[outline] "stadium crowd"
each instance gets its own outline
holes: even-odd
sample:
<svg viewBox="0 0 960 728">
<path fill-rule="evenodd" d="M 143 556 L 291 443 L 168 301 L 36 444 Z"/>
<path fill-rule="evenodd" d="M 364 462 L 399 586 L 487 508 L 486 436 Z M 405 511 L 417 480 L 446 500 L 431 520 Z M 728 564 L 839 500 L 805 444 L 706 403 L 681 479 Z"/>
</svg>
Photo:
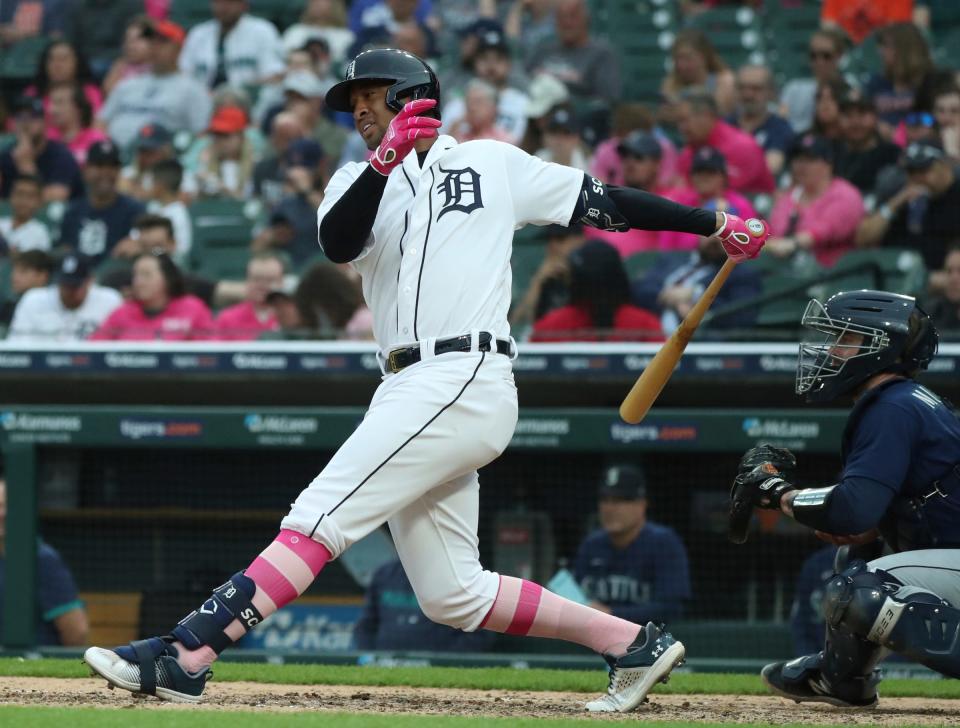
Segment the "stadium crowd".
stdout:
<svg viewBox="0 0 960 728">
<path fill-rule="evenodd" d="M 13 341 L 370 338 L 372 325 L 353 268 L 326 261 L 317 243 L 316 214 L 327 179 L 342 165 L 369 155 L 348 115 L 325 109 L 323 96 L 355 54 L 368 47 L 398 47 L 427 59 L 441 74 L 443 132 L 459 140 L 500 139 L 547 160 L 583 169 L 608 182 L 648 190 L 683 203 L 768 219 L 774 234 L 761 261 L 741 266 L 726 287 L 706 330 L 762 332 L 767 306 L 794 304 L 786 323 L 796 325 L 808 287 L 790 284 L 898 288 L 922 296 L 945 335 L 960 327 L 960 81 L 947 27 L 960 28 L 953 0 L 751 0 L 644 0 L 627 16 L 617 17 L 613 5 L 585 0 L 322 0 L 282 3 L 265 0 L 22 0 L 0 4 L 0 133 L 0 321 Z M 552 228 L 519 231 L 514 245 L 514 334 L 536 340 L 660 340 L 677 326 L 724 259 L 716 241 L 685 234 Z M 765 36 L 813 9 L 818 13 L 795 58 Z M 868 263 L 884 278 L 865 282 L 857 277 Z"/>
</svg>

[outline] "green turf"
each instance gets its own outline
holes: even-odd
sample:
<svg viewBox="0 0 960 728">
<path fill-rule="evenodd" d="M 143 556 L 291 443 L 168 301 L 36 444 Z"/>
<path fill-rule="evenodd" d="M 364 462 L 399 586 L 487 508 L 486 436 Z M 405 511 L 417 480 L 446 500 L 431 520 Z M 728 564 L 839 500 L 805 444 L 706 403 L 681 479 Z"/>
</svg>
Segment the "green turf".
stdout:
<svg viewBox="0 0 960 728">
<path fill-rule="evenodd" d="M 129 711 L 115 709 L 27 707 L 0 706 L 0 725 L 15 725 L 19 728 L 61 728 L 65 725 L 75 728 L 145 728 L 206 728 L 222 722 L 233 728 L 267 728 L 293 726 L 335 726 L 339 728 L 472 728 L 492 725 L 498 728 L 581 728 L 586 725 L 610 725 L 609 721 L 584 719 L 481 718 L 426 715 L 362 715 L 346 713 L 307 713 L 231 712 L 196 709 L 185 711 L 138 710 L 133 724 Z M 643 728 L 689 728 L 690 723 L 643 720 Z M 695 728 L 742 728 L 742 724 L 726 723 L 697 723 Z M 795 724 L 778 724 L 777 728 L 801 728 Z"/>
<path fill-rule="evenodd" d="M 369 686 L 455 687 L 459 688 L 578 692 L 587 693 L 602 692 L 606 686 L 606 677 L 602 670 L 590 671 L 496 668 L 399 667 L 395 668 L 340 666 L 313 664 L 275 664 L 223 662 L 214 666 L 215 681 L 252 681 L 261 683 L 314 685 L 337 684 Z M 768 694 L 757 675 L 712 673 L 674 673 L 669 683 L 657 687 L 657 692 L 681 694 Z M 69 677 L 87 677 L 90 670 L 78 660 L 1 658 L 0 676 Z M 960 699 L 960 680 L 945 680 L 892 679 L 883 681 L 882 695 L 892 697 L 920 697 Z"/>
</svg>

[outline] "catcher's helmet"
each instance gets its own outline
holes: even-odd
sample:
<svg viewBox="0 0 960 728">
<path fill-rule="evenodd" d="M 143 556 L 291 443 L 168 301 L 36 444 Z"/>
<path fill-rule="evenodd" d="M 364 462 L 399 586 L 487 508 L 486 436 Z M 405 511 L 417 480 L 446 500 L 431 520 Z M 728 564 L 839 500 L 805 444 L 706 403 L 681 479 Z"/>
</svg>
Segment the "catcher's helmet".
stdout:
<svg viewBox="0 0 960 728">
<path fill-rule="evenodd" d="M 937 351 L 939 337 L 928 314 L 919 307 L 913 297 L 876 290 L 861 290 L 834 294 L 824 305 L 815 299 L 810 301 L 802 318 L 802 326 L 827 337 L 820 343 L 803 343 L 800 347 L 796 376 L 796 394 L 805 395 L 808 402 L 826 402 L 852 390 L 878 372 L 893 372 L 909 374 L 926 368 Z M 862 340 L 856 343 L 849 334 L 862 336 Z"/>
<path fill-rule="evenodd" d="M 378 81 L 392 84 L 386 92 L 386 105 L 397 113 L 404 107 L 399 97 L 408 97 L 412 100 L 428 98 L 440 101 L 439 81 L 430 66 L 413 54 L 397 49 L 372 49 L 360 53 L 348 64 L 343 81 L 336 84 L 326 93 L 325 102 L 328 107 L 338 111 L 351 112 L 350 99 L 351 84 L 358 81 Z"/>
</svg>

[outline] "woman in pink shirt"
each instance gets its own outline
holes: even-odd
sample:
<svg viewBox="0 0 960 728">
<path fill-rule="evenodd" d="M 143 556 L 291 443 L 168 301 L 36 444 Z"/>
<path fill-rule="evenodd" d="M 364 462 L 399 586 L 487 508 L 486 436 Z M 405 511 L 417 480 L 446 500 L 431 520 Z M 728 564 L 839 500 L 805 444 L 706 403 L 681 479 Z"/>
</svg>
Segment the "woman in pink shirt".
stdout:
<svg viewBox="0 0 960 728">
<path fill-rule="evenodd" d="M 85 60 L 79 52 L 70 42 L 61 39 L 52 41 L 45 49 L 39 60 L 34 84 L 26 88 L 25 95 L 40 97 L 43 102 L 48 124 L 47 134 L 56 133 L 50 117 L 50 94 L 53 89 L 62 86 L 80 86 L 89 102 L 95 116 L 103 103 L 103 96 L 98 86 L 94 83 L 92 75 Z"/>
<path fill-rule="evenodd" d="M 765 246 L 767 251 L 777 257 L 788 258 L 802 251 L 811 252 L 822 266 L 831 266 L 845 253 L 853 249 L 856 230 L 865 213 L 862 196 L 855 186 L 843 179 L 833 176 L 833 147 L 828 140 L 809 134 L 802 137 L 794 149 L 791 169 L 795 184 L 777 200 L 769 218 L 772 235 Z"/>
<path fill-rule="evenodd" d="M 213 321 L 209 309 L 199 298 L 186 294 L 183 276 L 173 261 L 165 253 L 151 253 L 138 256 L 133 265 L 132 298 L 113 311 L 90 339 L 103 340 L 147 341 L 154 340 L 174 341 L 208 339 L 213 330 Z"/>
<path fill-rule="evenodd" d="M 50 94 L 49 119 L 54 129 L 48 131 L 48 138 L 64 142 L 72 153 L 78 164 L 84 166 L 88 150 L 94 143 L 109 138 L 103 131 L 92 126 L 93 110 L 81 87 L 75 86 L 60 86 L 52 90 Z"/>
</svg>

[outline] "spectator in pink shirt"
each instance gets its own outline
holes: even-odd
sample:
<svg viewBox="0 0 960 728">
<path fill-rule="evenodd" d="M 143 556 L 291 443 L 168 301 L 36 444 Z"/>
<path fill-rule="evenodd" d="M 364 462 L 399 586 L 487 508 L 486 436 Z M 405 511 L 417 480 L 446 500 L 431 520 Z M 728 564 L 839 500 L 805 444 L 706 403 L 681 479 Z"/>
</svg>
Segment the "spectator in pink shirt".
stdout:
<svg viewBox="0 0 960 728">
<path fill-rule="evenodd" d="M 111 314 L 89 339 L 94 340 L 112 340 L 145 341 L 155 340 L 174 341 L 205 339 L 213 332 L 213 322 L 210 311 L 200 299 L 186 293 L 183 275 L 169 256 L 164 253 L 157 252 L 139 255 L 133 264 L 132 299 L 125 302 Z"/>
<path fill-rule="evenodd" d="M 102 130 L 92 126 L 93 111 L 87 96 L 79 86 L 58 86 L 50 92 L 49 118 L 53 128 L 48 130 L 48 137 L 64 143 L 71 152 L 79 165 L 85 165 L 88 150 L 94 143 L 108 138 Z"/>
<path fill-rule="evenodd" d="M 719 151 L 711 147 L 699 147 L 693 156 L 690 173 L 690 186 L 675 190 L 669 196 L 678 203 L 718 211 L 727 212 L 747 219 L 758 216 L 753 206 L 747 198 L 729 188 L 726 159 Z M 672 231 L 664 231 L 659 234 L 659 248 L 665 250 L 697 250 L 700 236 Z"/>
<path fill-rule="evenodd" d="M 698 147 L 709 146 L 719 150 L 727 161 L 730 188 L 738 192 L 749 193 L 772 192 L 775 187 L 774 180 L 766 163 L 764 151 L 752 136 L 721 120 L 718 115 L 716 103 L 711 95 L 701 93 L 691 93 L 677 105 L 677 125 L 687 144 L 681 151 L 677 166 L 679 174 L 685 176 L 689 173 L 694 152 Z"/>
<path fill-rule="evenodd" d="M 224 309 L 215 320 L 215 337 L 220 340 L 255 340 L 264 332 L 277 330 L 278 326 L 273 310 L 266 302 L 269 292 L 282 288 L 288 267 L 282 254 L 270 250 L 255 254 L 247 264 L 246 283 L 246 297 L 244 301 Z"/>
<path fill-rule="evenodd" d="M 833 175 L 833 148 L 829 140 L 808 134 L 800 138 L 794 149 L 791 167 L 794 185 L 777 200 L 769 218 L 772 237 L 767 241 L 766 249 L 776 257 L 788 258 L 805 251 L 814 255 L 819 264 L 829 266 L 845 253 L 853 249 L 856 230 L 865 213 L 862 195 L 851 183 Z"/>
<path fill-rule="evenodd" d="M 85 59 L 75 47 L 67 40 L 59 39 L 51 42 L 42 53 L 37 65 L 37 70 L 34 83 L 26 89 L 25 94 L 38 97 L 42 100 L 48 123 L 47 134 L 56 133 L 50 117 L 51 93 L 53 89 L 63 86 L 80 86 L 87 98 L 95 116 L 103 103 L 103 96 L 93 77 Z"/>
<path fill-rule="evenodd" d="M 658 182 L 661 187 L 669 187 L 676 176 L 677 150 L 673 143 L 656 128 L 653 115 L 643 103 L 621 103 L 614 109 L 612 121 L 612 136 L 600 142 L 596 147 L 591 161 L 590 170 L 591 175 L 597 177 L 607 184 L 624 185 L 623 167 L 618 148 L 621 143 L 631 132 L 638 131 L 652 133 L 659 143 L 661 152 L 658 175 Z"/>
<path fill-rule="evenodd" d="M 662 148 L 659 142 L 652 134 L 641 131 L 635 131 L 628 134 L 617 146 L 617 150 L 623 170 L 623 186 L 642 190 L 662 196 L 670 196 L 669 191 L 660 187 L 658 182 Z M 619 232 L 591 229 L 588 234 L 590 238 L 603 240 L 613 246 L 625 258 L 637 252 L 660 249 L 661 232 L 636 229 Z"/>
</svg>

